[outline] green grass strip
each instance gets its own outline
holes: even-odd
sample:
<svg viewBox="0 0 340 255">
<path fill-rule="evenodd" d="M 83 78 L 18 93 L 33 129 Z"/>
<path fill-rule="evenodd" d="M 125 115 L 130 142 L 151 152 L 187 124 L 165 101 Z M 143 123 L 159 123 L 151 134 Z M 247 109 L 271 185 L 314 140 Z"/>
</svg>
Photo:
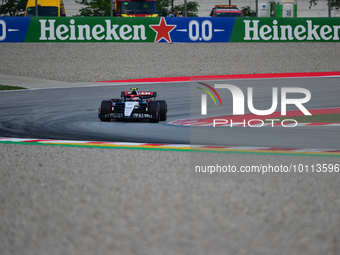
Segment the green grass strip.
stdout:
<svg viewBox="0 0 340 255">
<path fill-rule="evenodd" d="M 170 148 L 150 147 L 146 148 L 144 147 L 140 147 L 136 146 L 136 147 L 130 146 L 132 147 L 120 146 L 104 146 L 85 144 L 54 144 L 50 143 L 28 142 L 20 142 L 4 141 L 0 141 L 0 144 L 10 144 L 33 145 L 57 146 L 74 147 L 90 148 L 111 149 L 116 149 L 135 150 L 158 151 L 164 151 L 187 152 L 196 152 L 215 153 L 238 154 L 264 155 L 290 156 L 298 156 L 321 157 L 340 157 L 340 154 L 326 154 L 310 153 L 312 154 L 306 153 L 293 153 L 286 152 L 288 153 L 275 152 L 247 151 L 227 151 L 223 150 L 217 151 L 218 150 L 195 149 L 184 149 Z"/>
<path fill-rule="evenodd" d="M 27 88 L 17 86 L 1 85 L 0 86 L 0 91 L 13 90 L 23 90 Z"/>
</svg>

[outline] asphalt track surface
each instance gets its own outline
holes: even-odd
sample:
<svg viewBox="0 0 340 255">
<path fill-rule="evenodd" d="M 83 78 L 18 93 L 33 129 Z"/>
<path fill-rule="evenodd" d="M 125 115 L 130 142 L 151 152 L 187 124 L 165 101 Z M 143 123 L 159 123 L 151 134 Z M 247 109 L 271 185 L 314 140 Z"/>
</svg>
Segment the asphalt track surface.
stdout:
<svg viewBox="0 0 340 255">
<path fill-rule="evenodd" d="M 0 227 L 1 231 L 0 254 L 136 254 L 140 255 L 178 254 L 213 255 L 238 254 L 270 255 L 275 254 L 337 255 L 340 251 L 340 226 L 339 173 L 292 173 L 287 175 L 277 174 L 227 174 L 212 176 L 205 174 L 197 176 L 192 173 L 192 164 L 199 160 L 234 166 L 279 165 L 314 166 L 324 164 L 334 166 L 340 162 L 338 157 L 277 156 L 246 154 L 192 153 L 187 152 L 85 148 L 58 146 L 36 146 L 13 144 L 0 144 Z M 17 136 L 30 135 L 49 138 L 98 138 L 117 140 L 124 133 L 124 140 L 140 141 L 162 135 L 169 135 L 164 130 L 170 130 L 177 141 L 183 143 L 189 141 L 184 132 L 189 132 L 189 128 L 162 124 L 113 122 L 101 123 L 97 117 L 97 108 L 101 100 L 131 86 L 105 86 L 34 90 L 0 93 L 1 111 L 1 136 Z M 137 85 L 141 89 L 156 89 L 160 99 L 166 99 L 169 104 L 169 121 L 188 117 L 188 84 Z M 337 78 L 307 80 L 313 96 L 315 89 L 321 93 L 310 102 L 313 107 L 337 107 L 333 97 L 337 91 Z M 328 89 L 334 93 L 316 87 L 321 82 L 327 84 L 333 81 Z M 320 128 L 312 127 L 316 136 L 325 135 Z M 300 87 L 305 79 L 296 79 Z M 305 128 L 299 134 L 313 130 Z M 232 129 L 242 134 L 242 129 Z M 262 86 L 264 81 L 255 81 Z M 330 147 L 328 143 L 319 145 Z M 326 129 L 326 133 L 335 128 Z M 139 132 L 145 132 L 143 138 Z"/>
<path fill-rule="evenodd" d="M 82 87 L 41 89 L 33 90 L 4 92 L 0 93 L 0 137 L 9 137 L 74 140 L 155 143 L 199 144 L 233 146 L 255 146 L 287 148 L 340 149 L 340 127 L 296 127 L 292 128 L 276 127 L 253 128 L 249 127 L 237 127 L 220 129 L 209 127 L 191 127 L 168 125 L 171 121 L 199 116 L 200 107 L 190 108 L 190 86 L 199 85 L 194 82 L 188 83 L 162 83 L 133 85 L 138 87 L 140 91 L 157 91 L 159 99 L 167 100 L 168 106 L 168 121 L 152 124 L 146 121 L 122 121 L 100 122 L 97 113 L 101 100 L 111 98 L 119 98 L 121 91 L 128 90 L 132 85 L 118 85 L 113 83 L 79 84 Z M 215 81 L 206 81 L 207 84 L 213 85 L 218 83 L 233 84 L 242 89 L 246 96 L 246 87 L 253 87 L 254 93 L 254 104 L 257 109 L 269 109 L 272 103 L 271 92 L 271 87 L 300 87 L 308 89 L 312 95 L 312 99 L 304 105 L 307 109 L 313 109 L 339 107 L 339 101 L 338 96 L 340 92 L 340 77 L 327 77 L 325 78 L 297 78 L 275 79 L 254 79 Z M 232 103 L 227 103 L 227 107 L 220 109 L 218 114 L 232 113 Z M 226 93 L 222 95 L 225 102 L 232 102 L 232 97 Z M 297 110 L 295 106 L 289 104 L 287 110 Z M 279 102 L 277 110 L 280 110 Z"/>
</svg>

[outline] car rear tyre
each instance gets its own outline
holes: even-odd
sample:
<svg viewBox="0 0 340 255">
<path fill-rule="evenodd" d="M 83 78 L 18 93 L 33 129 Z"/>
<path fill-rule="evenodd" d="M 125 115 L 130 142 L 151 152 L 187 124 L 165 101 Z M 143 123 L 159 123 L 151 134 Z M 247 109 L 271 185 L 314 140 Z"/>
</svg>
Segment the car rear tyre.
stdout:
<svg viewBox="0 0 340 255">
<path fill-rule="evenodd" d="M 104 116 L 107 114 L 111 114 L 112 110 L 112 102 L 108 100 L 104 100 L 103 102 L 102 100 L 101 107 L 101 113 L 100 120 L 106 122 L 108 122 L 112 119 L 109 117 L 101 117 Z"/>
<path fill-rule="evenodd" d="M 149 119 L 150 123 L 158 123 L 160 119 L 160 113 L 159 115 L 160 110 L 159 103 L 154 101 L 149 103 L 149 114 L 153 116 L 154 117 Z"/>
</svg>

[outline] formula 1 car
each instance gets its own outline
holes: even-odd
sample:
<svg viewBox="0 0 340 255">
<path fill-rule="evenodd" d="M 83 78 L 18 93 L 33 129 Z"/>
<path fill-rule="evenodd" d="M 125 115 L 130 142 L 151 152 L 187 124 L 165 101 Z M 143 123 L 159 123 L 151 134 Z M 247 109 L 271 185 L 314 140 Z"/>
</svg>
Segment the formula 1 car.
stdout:
<svg viewBox="0 0 340 255">
<path fill-rule="evenodd" d="M 141 92 L 137 91 L 137 88 L 131 88 L 131 91 L 121 91 L 121 99 L 111 99 L 102 101 L 98 112 L 98 116 L 101 121 L 105 121 L 109 122 L 112 119 L 116 120 L 120 119 L 133 120 L 148 120 L 152 123 L 157 123 L 160 121 L 166 121 L 167 117 L 167 104 L 165 100 L 155 100 L 157 96 L 157 92 Z"/>
</svg>

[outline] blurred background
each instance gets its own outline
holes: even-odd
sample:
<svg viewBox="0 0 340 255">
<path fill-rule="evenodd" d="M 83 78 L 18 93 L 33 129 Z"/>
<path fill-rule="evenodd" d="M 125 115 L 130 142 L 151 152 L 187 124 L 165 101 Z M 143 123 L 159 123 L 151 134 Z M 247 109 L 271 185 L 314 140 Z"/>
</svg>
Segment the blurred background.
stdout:
<svg viewBox="0 0 340 255">
<path fill-rule="evenodd" d="M 261 14 L 264 8 L 269 8 L 272 13 L 271 17 L 275 17 L 275 11 L 285 5 L 293 6 L 294 10 L 294 17 L 340 17 L 340 0 L 282 0 L 278 1 L 262 0 L 212 0 L 191 0 L 158 0 L 157 2 L 160 15 L 165 8 L 168 15 L 173 8 L 183 12 L 183 16 L 194 17 L 205 17 L 209 16 L 210 12 L 215 5 L 237 5 L 238 8 L 244 10 L 245 16 L 256 17 L 256 16 L 263 17 L 263 13 Z M 65 9 L 67 17 L 78 16 L 110 16 L 110 0 L 64 0 Z M 27 0 L 0 0 L 0 16 L 24 16 Z M 101 12 L 95 11 L 92 10 L 105 10 Z M 93 11 L 84 12 L 84 9 Z M 115 1 L 116 0 L 112 0 L 114 5 Z"/>
</svg>

